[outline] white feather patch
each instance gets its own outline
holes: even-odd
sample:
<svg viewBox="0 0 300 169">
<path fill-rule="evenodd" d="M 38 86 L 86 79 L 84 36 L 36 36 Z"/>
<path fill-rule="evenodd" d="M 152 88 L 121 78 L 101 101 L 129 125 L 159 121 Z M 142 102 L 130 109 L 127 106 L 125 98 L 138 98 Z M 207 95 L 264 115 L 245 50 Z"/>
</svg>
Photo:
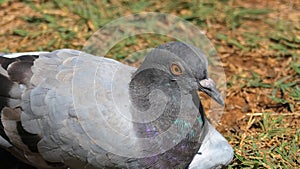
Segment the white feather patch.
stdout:
<svg viewBox="0 0 300 169">
<path fill-rule="evenodd" d="M 4 76 L 8 77 L 8 75 L 7 71 L 3 68 L 2 67 L 1 65 L 0 67 L 0 74 L 4 75 Z"/>
<path fill-rule="evenodd" d="M 9 58 L 15 58 L 26 55 L 38 55 L 48 53 L 50 52 L 42 51 L 40 52 L 28 52 L 16 53 L 6 54 L 2 55 L 2 57 Z"/>
<path fill-rule="evenodd" d="M 189 169 L 213 168 L 218 169 L 228 165 L 232 160 L 234 155 L 233 149 L 232 148 L 224 137 L 209 123 L 208 124 L 208 132 L 204 139 L 202 144 L 199 150 L 197 152 L 201 154 L 196 154 L 193 159 L 188 168 Z"/>
<path fill-rule="evenodd" d="M 7 148 L 12 147 L 12 145 L 2 137 L 0 135 L 0 146 L 3 147 Z"/>
</svg>

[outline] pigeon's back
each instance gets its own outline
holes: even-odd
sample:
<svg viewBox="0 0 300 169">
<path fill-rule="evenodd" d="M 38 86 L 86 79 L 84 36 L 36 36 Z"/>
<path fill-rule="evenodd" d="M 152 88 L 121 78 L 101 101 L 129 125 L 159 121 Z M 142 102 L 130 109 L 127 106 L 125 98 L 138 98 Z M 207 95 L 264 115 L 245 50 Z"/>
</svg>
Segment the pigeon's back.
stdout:
<svg viewBox="0 0 300 169">
<path fill-rule="evenodd" d="M 65 168 L 66 166 L 76 166 L 76 168 L 94 168 L 91 166 L 100 166 L 111 165 L 111 159 L 118 163 L 118 158 L 110 157 L 106 155 L 107 151 L 103 150 L 98 143 L 105 135 L 108 130 L 103 128 L 105 120 L 110 119 L 114 121 L 113 112 L 108 112 L 113 110 L 113 103 L 110 96 L 115 72 L 122 68 L 123 74 L 118 79 L 119 83 L 125 80 L 129 80 L 130 76 L 134 69 L 113 60 L 101 57 L 97 57 L 73 50 L 64 49 L 49 53 L 45 53 L 38 55 L 30 55 L 12 58 L 8 59 L 3 57 L 0 60 L 1 66 L 0 73 L 0 77 L 2 81 L 0 90 L 1 100 L 1 119 L 3 127 L 0 131 L 1 135 L 0 144 L 22 160 L 26 162 L 42 168 Z M 130 126 L 119 123 L 119 128 L 125 130 L 130 130 Z M 102 112 L 102 115 L 107 116 L 102 118 L 97 114 L 98 111 Z M 111 144 L 117 141 L 112 139 Z"/>
</svg>

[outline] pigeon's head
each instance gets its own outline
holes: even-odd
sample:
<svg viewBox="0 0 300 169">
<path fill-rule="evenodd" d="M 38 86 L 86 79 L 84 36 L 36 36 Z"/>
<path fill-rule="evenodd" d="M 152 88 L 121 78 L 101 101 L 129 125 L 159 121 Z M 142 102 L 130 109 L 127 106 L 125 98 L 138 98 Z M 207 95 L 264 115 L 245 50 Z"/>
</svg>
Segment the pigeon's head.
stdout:
<svg viewBox="0 0 300 169">
<path fill-rule="evenodd" d="M 188 91 L 194 91 L 198 90 L 203 92 L 207 94 L 211 97 L 217 102 L 223 106 L 224 102 L 220 93 L 217 89 L 215 84 L 213 80 L 209 78 L 207 72 L 208 62 L 206 57 L 204 53 L 194 46 L 180 42 L 171 42 L 159 46 L 151 51 L 146 57 L 140 68 L 134 73 L 137 74 L 148 69 L 156 70 L 160 71 L 153 71 L 153 75 L 159 72 L 164 72 L 164 74 L 157 74 L 157 76 L 165 76 L 167 75 L 170 81 L 178 83 L 181 89 Z"/>
</svg>

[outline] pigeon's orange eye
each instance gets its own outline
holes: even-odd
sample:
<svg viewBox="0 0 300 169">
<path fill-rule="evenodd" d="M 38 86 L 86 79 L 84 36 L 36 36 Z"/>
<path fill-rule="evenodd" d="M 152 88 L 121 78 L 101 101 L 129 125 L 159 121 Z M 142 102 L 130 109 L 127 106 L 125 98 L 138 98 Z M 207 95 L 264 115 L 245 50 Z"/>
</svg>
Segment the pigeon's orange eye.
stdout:
<svg viewBox="0 0 300 169">
<path fill-rule="evenodd" d="M 171 72 L 175 75 L 179 75 L 183 74 L 183 72 L 181 66 L 175 63 L 174 62 L 171 66 Z"/>
</svg>

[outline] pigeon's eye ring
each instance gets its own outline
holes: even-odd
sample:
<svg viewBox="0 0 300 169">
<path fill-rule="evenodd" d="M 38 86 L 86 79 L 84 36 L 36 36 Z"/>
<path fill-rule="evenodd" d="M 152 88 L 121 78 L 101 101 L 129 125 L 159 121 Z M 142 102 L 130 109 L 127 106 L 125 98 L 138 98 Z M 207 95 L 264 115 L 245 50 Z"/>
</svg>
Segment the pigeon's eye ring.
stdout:
<svg viewBox="0 0 300 169">
<path fill-rule="evenodd" d="M 172 63 L 171 68 L 171 70 L 172 74 L 176 75 L 179 76 L 177 75 L 182 75 L 183 73 L 182 67 L 178 64 L 176 63 Z"/>
</svg>

